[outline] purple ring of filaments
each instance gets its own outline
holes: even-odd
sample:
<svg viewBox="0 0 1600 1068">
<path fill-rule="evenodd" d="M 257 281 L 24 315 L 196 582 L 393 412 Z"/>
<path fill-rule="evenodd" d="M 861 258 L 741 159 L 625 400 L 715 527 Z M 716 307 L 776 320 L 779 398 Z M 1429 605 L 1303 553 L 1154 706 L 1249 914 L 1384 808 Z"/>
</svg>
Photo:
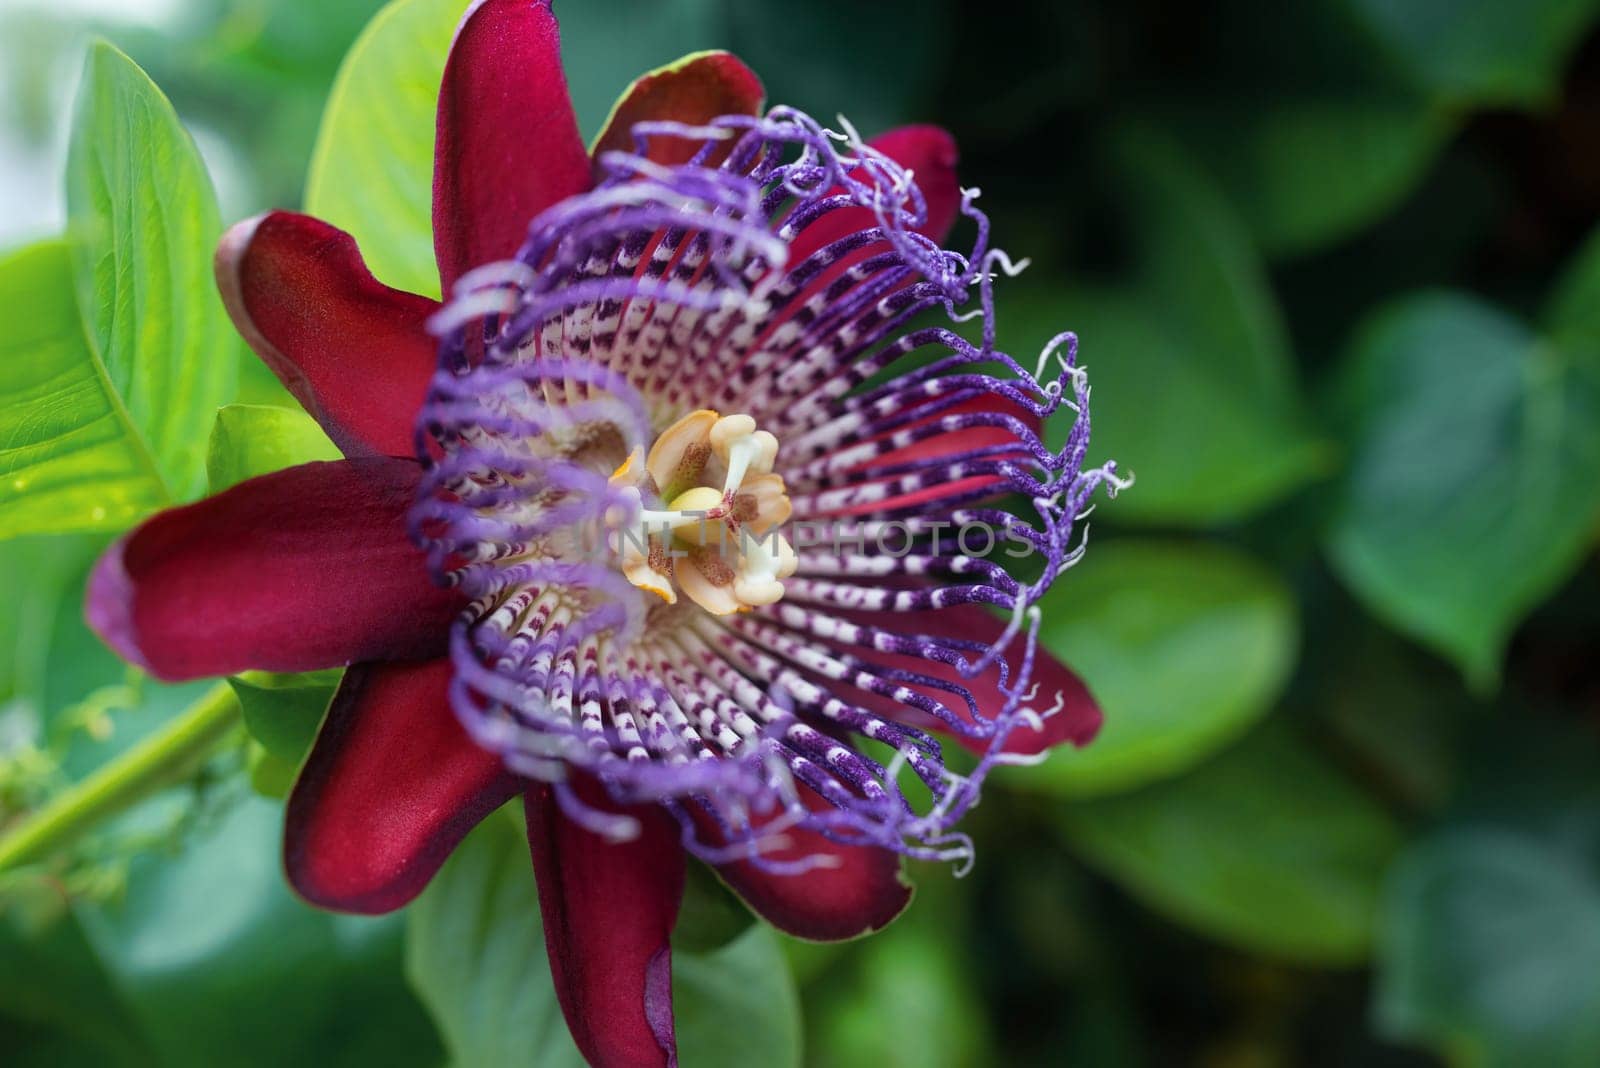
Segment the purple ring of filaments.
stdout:
<svg viewBox="0 0 1600 1068">
<path fill-rule="evenodd" d="M 519 774 L 551 783 L 567 816 L 613 839 L 636 832 L 633 817 L 585 802 L 572 785 L 575 771 L 599 780 L 616 806 L 660 803 L 680 819 L 686 848 L 714 864 L 742 858 L 775 870 L 801 870 L 820 859 L 769 856 L 796 824 L 842 843 L 882 846 L 918 858 L 969 862 L 971 843 L 955 829 L 992 766 L 1021 761 L 1002 750 L 1013 731 L 1038 729 L 1062 701 L 1031 686 L 1042 594 L 1083 550 L 1073 531 L 1096 490 L 1121 487 L 1113 464 L 1087 469 L 1088 389 L 1070 332 L 1052 339 L 1033 374 L 994 346 L 993 278 L 1014 265 L 989 243 L 989 223 L 967 190 L 960 206 L 978 232 L 967 254 L 947 250 L 916 232 L 928 209 L 912 175 L 884 156 L 790 108 L 759 117 L 725 116 L 702 128 L 651 122 L 635 127 L 636 153 L 605 153 L 603 182 L 535 217 L 516 257 L 466 274 L 434 321 L 442 356 L 417 428 L 417 452 L 428 468 L 411 523 L 436 577 L 470 599 L 451 634 L 452 706 L 469 733 Z M 890 526 L 913 547 L 904 555 L 799 551 L 799 568 L 778 604 L 721 618 L 682 602 L 670 609 L 628 583 L 612 560 L 579 549 L 580 537 L 639 507 L 583 449 L 597 426 L 607 428 L 614 460 L 696 408 L 748 413 L 781 441 L 777 464 L 798 518 L 833 522 L 848 545 L 871 545 Z M 1027 582 L 938 538 L 939 524 L 985 524 L 1038 557 L 1038 579 Z M 918 617 L 964 603 L 993 606 L 1011 622 L 995 646 L 923 633 Z M 876 220 L 787 263 L 791 239 L 836 211 L 866 208 Z M 899 461 L 878 459 L 928 439 L 980 426 L 1005 430 L 1005 443 Z M 950 771 L 929 728 L 984 743 L 968 773 Z M 1042 421 L 1063 405 L 1075 414 L 1064 447 L 1051 451 L 1017 411 Z M 1002 707 L 980 707 L 970 690 L 917 663 L 997 680 Z M 669 137 L 700 145 L 689 163 L 662 167 L 643 156 L 649 139 Z M 1032 505 L 1027 519 L 992 506 L 1000 495 Z M 999 395 L 1009 410 L 972 411 L 975 398 Z M 983 325 L 975 344 L 951 328 L 974 317 Z M 928 499 L 927 489 L 978 480 Z M 905 714 L 882 716 L 885 700 Z"/>
</svg>

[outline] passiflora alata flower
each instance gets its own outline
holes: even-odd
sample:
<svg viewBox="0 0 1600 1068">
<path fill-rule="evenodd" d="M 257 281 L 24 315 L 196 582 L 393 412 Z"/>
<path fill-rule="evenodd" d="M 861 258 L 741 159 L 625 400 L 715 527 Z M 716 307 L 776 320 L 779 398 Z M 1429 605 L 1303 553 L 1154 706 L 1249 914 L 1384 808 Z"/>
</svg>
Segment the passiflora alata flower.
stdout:
<svg viewBox="0 0 1600 1068">
<path fill-rule="evenodd" d="M 578 138 L 548 1 L 488 0 L 470 9 L 453 44 L 438 102 L 433 231 L 445 303 L 390 289 L 372 278 L 349 235 L 310 217 L 279 211 L 234 226 L 217 252 L 218 285 L 241 333 L 347 456 L 282 470 L 148 520 L 109 550 L 92 577 L 86 610 L 95 629 L 127 659 L 166 679 L 350 665 L 288 803 L 284 864 L 296 890 L 315 905 L 356 912 L 391 911 L 415 896 L 473 824 L 521 794 L 557 993 L 579 1048 L 597 1065 L 673 1063 L 669 940 L 692 854 L 775 926 L 804 938 L 845 939 L 883 926 L 909 902 L 902 858 L 968 863 L 972 845 L 956 828 L 991 768 L 1092 738 L 1101 716 L 1081 682 L 1036 646 L 1040 596 L 1082 549 L 1073 529 L 1096 489 L 1118 487 L 1113 466 L 1086 469 L 1089 394 L 1068 333 L 1054 340 L 1031 371 L 994 347 L 993 278 L 1012 269 L 955 173 L 954 143 L 936 127 L 905 127 L 865 142 L 784 106 L 764 111 L 759 80 L 732 55 L 705 52 L 640 79 L 625 93 L 591 154 Z M 1059 451 L 1041 441 L 1042 420 L 1064 407 L 1072 427 Z M 941 736 L 974 752 L 963 774 L 945 767 Z M 959 253 L 939 244 L 963 215 L 973 244 Z"/>
</svg>

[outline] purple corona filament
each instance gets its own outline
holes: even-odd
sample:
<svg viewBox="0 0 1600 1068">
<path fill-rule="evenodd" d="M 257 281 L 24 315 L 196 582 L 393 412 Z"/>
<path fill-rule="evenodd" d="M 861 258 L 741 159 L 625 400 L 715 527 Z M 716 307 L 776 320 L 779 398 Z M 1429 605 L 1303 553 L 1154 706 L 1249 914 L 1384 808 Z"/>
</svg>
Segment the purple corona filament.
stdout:
<svg viewBox="0 0 1600 1068">
<path fill-rule="evenodd" d="M 743 857 L 787 871 L 807 864 L 762 856 L 790 825 L 924 859 L 968 862 L 972 845 L 956 828 L 993 766 L 1019 760 L 1004 750 L 1012 732 L 1038 729 L 1059 703 L 1031 682 L 1041 596 L 1083 549 L 1075 529 L 1096 490 L 1122 487 L 1113 463 L 1087 469 L 1089 390 L 1070 333 L 1055 337 L 1032 372 L 995 347 L 993 280 L 1016 269 L 989 241 L 988 221 L 967 191 L 960 210 L 976 227 L 974 247 L 960 254 L 917 234 L 927 210 L 913 176 L 858 140 L 828 131 L 795 109 L 775 108 L 764 117 L 726 116 L 703 128 L 649 122 L 634 129 L 639 154 L 607 153 L 602 183 L 534 218 L 517 257 L 464 275 L 434 322 L 442 355 L 416 435 L 427 472 L 411 524 L 437 578 L 471 599 L 452 631 L 453 708 L 472 736 L 524 776 L 551 782 L 567 815 L 606 835 L 628 837 L 633 820 L 583 803 L 569 784 L 574 772 L 596 777 L 617 804 L 661 803 L 681 820 L 686 847 L 712 863 Z M 629 491 L 613 472 L 697 409 L 746 413 L 781 443 L 775 462 L 796 521 L 826 524 L 845 550 L 800 546 L 779 600 L 719 615 L 685 599 L 672 603 L 626 579 L 606 540 L 664 501 Z M 1012 621 L 995 646 L 946 636 L 923 624 L 942 608 L 987 604 Z M 965 526 L 1028 549 L 1031 579 L 1015 577 L 997 557 L 969 556 L 949 533 Z M 838 211 L 874 218 L 791 262 L 791 243 Z M 665 168 L 642 157 L 648 139 L 667 135 L 702 145 L 690 163 Z M 932 730 L 983 743 L 969 773 L 949 771 Z M 1034 428 L 1063 406 L 1073 414 L 1065 446 L 1051 451 Z M 914 446 L 977 428 L 990 444 L 918 455 Z M 960 681 L 992 672 L 1003 700 L 986 708 L 944 666 Z M 966 319 L 982 320 L 976 344 L 952 329 Z M 796 783 L 822 801 L 806 805 Z"/>
</svg>

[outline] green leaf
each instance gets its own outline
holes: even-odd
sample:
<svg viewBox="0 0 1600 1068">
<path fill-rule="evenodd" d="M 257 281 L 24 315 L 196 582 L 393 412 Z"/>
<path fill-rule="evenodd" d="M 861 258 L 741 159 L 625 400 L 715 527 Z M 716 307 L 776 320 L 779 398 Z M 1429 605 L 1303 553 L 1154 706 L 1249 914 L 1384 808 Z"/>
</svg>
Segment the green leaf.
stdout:
<svg viewBox="0 0 1600 1068">
<path fill-rule="evenodd" d="M 247 764 L 250 786 L 257 794 L 267 798 L 282 800 L 289 796 L 297 779 L 300 763 L 287 760 L 270 753 L 260 744 L 250 746 Z"/>
<path fill-rule="evenodd" d="M 902 1068 L 971 1065 L 992 1062 L 984 1054 L 989 1038 L 984 1001 L 973 992 L 973 961 L 966 958 L 966 947 L 975 943 L 970 923 L 974 904 L 958 895 L 957 884 L 947 870 L 932 870 L 919 883 L 916 907 L 871 939 L 850 944 L 824 975 L 807 984 L 806 1019 L 814 1047 L 826 1050 L 829 1063 Z M 1020 1051 L 1009 1049 L 1007 1063 L 1031 1063 Z M 1040 882 L 1046 897 L 1061 893 L 1061 884 Z M 994 931 L 985 929 L 984 939 L 997 937 Z M 893 1027 L 884 1026 L 886 1018 L 896 1021 Z"/>
<path fill-rule="evenodd" d="M 0 588 L 7 592 L 8 611 L 0 615 L 0 708 L 11 702 L 35 712 L 40 711 L 54 623 L 59 615 L 78 616 L 78 603 L 68 599 L 93 551 L 82 538 L 36 536 L 16 539 L 0 544 Z"/>
<path fill-rule="evenodd" d="M 1381 808 L 1281 727 L 1262 731 L 1184 776 L 1134 793 L 1071 805 L 1062 816 L 1068 839 L 1082 856 L 1156 910 L 1203 933 L 1254 952 L 1314 963 L 1347 964 L 1363 960 L 1371 944 L 1382 875 L 1400 839 L 1399 831 Z"/>
<path fill-rule="evenodd" d="M 524 832 L 509 812 L 490 817 L 463 842 L 408 913 L 406 973 L 437 1023 L 456 1068 L 549 1068 L 584 1065 L 568 1031 L 554 992 Z M 799 1023 L 796 993 L 772 932 L 758 924 L 722 948 L 703 955 L 674 951 L 674 986 L 681 1061 L 686 1065 L 798 1064 Z"/>
<path fill-rule="evenodd" d="M 1303 254 L 1334 241 L 1371 222 L 1413 189 L 1461 118 L 1409 83 L 1347 0 L 1311 0 L 1275 5 L 1230 0 L 1214 6 L 1206 22 L 1213 29 L 1196 46 L 1195 62 L 1206 64 L 1207 77 L 1195 78 L 1195 68 L 1159 74 L 1150 112 L 1211 172 L 1263 250 L 1274 257 Z"/>
<path fill-rule="evenodd" d="M 327 102 L 310 164 L 305 197 L 306 210 L 355 235 L 369 269 L 388 285 L 437 298 L 440 286 L 433 250 L 431 218 L 433 158 L 437 96 L 451 39 L 466 7 L 464 0 L 394 0 L 369 23 L 345 58 Z"/>
<path fill-rule="evenodd" d="M 1577 346 L 1600 348 L 1600 228 L 1596 228 L 1568 265 L 1549 296 L 1542 319 L 1543 330 L 1560 343 L 1565 342 Z"/>
<path fill-rule="evenodd" d="M 1010 352 L 1025 356 L 1065 326 L 1080 336 L 1079 357 L 1093 384 L 1095 453 L 1114 458 L 1138 483 L 1105 511 L 1121 522 L 1212 524 L 1241 518 L 1271 503 L 1329 468 L 1329 449 L 1309 431 L 1282 321 L 1248 237 L 1220 195 L 1171 144 L 1147 131 L 1134 128 L 1114 145 L 1138 238 L 1138 269 L 1123 287 L 999 289 L 999 324 Z"/>
<path fill-rule="evenodd" d="M 571 1039 L 554 992 L 526 842 L 514 819 L 499 814 L 486 820 L 464 840 L 407 913 L 406 975 L 436 1024 L 455 1068 L 580 1067 L 585 1063 Z"/>
<path fill-rule="evenodd" d="M 740 937 L 722 947 L 705 953 L 673 952 L 673 980 L 677 1039 L 681 1064 L 734 1068 L 755 1063 L 776 1068 L 799 1068 L 801 1020 L 800 1002 L 781 947 L 770 927 L 754 923 Z"/>
<path fill-rule="evenodd" d="M 0 261 L 0 306 L 28 313 L 7 315 L 0 327 L 0 536 L 123 528 L 170 499 L 160 470 L 106 370 L 89 345 L 74 297 L 71 251 L 66 243 L 50 242 L 31 247 Z"/>
<path fill-rule="evenodd" d="M 1552 103 L 1559 92 L 1559 80 L 1567 59 L 1593 21 L 1596 0 L 1521 0 L 1515 4 L 1496 0 L 1353 0 L 1353 7 L 1419 84 L 1446 101 L 1459 104 L 1540 107 Z"/>
<path fill-rule="evenodd" d="M 1493 686 L 1503 646 L 1517 621 L 1569 575 L 1590 543 L 1600 517 L 1600 347 L 1559 347 L 1539 340 L 1522 324 L 1468 296 L 1438 293 L 1409 297 L 1378 313 L 1359 333 L 1347 358 L 1337 401 L 1350 427 L 1351 462 L 1341 508 L 1328 537 L 1329 551 L 1342 577 L 1376 614 L 1454 659 L 1477 688 Z"/>
<path fill-rule="evenodd" d="M 1105 712 L 1105 725 L 1092 744 L 1081 750 L 1059 750 L 1046 765 L 1014 779 L 1015 785 L 1087 797 L 1127 789 L 1181 772 L 1234 738 L 1267 712 L 1286 681 L 1296 653 L 1296 610 L 1291 596 L 1276 577 L 1246 557 L 1222 547 L 1180 542 L 1115 542 L 1095 545 L 1046 599 L 1041 642 L 1083 676 Z"/>
<path fill-rule="evenodd" d="M 309 749 L 342 676 L 342 669 L 279 675 L 263 672 L 250 672 L 227 679 L 239 700 L 247 729 L 269 754 L 298 768 Z"/>
<path fill-rule="evenodd" d="M 0 535 L 121 530 L 152 509 L 196 495 L 203 488 L 203 437 L 217 407 L 232 396 L 237 377 L 239 342 L 224 314 L 211 277 L 211 259 L 220 227 L 211 184 L 196 150 L 164 96 L 134 64 L 108 44 L 91 46 L 70 143 L 66 183 L 72 244 L 46 243 L 0 262 L 0 300 L 6 308 L 27 308 L 0 327 Z"/>
<path fill-rule="evenodd" d="M 1222 196 L 1178 146 L 1152 131 L 1133 127 L 1110 146 L 1126 177 L 1130 207 L 1134 209 L 1143 290 L 1165 302 L 1162 317 L 1176 319 L 1207 371 L 1225 377 L 1228 387 L 1266 410 L 1266 417 L 1284 434 L 1299 430 L 1306 414 L 1296 378 L 1287 330 L 1266 273 L 1236 215 Z"/>
<path fill-rule="evenodd" d="M 843 1063 L 911 1068 L 915 1066 L 949 1066 L 983 1063 L 984 1025 L 982 1010 L 971 1002 L 970 980 L 957 954 L 939 943 L 936 933 L 923 929 L 915 939 L 904 934 L 899 924 L 874 939 L 871 949 L 858 955 L 860 974 L 828 1003 L 827 1012 L 819 1023 L 828 1050 Z M 886 1011 L 897 1022 L 895 1027 L 885 1027 Z"/>
<path fill-rule="evenodd" d="M 181 1066 L 385 1063 L 432 1068 L 441 1058 L 437 1041 L 401 976 L 398 919 L 331 915 L 297 901 L 284 882 L 280 866 L 281 805 L 241 795 L 177 856 L 135 856 L 123 900 L 103 905 L 80 904 L 76 910 L 93 947 L 165 1065 Z"/>
<path fill-rule="evenodd" d="M 1600 1061 L 1600 882 L 1600 866 L 1530 835 L 1489 827 L 1450 828 L 1413 847 L 1398 864 L 1385 903 L 1377 1004 L 1379 1024 L 1394 1037 L 1426 1041 L 1454 1055 L 1458 1064 L 1586 1066 Z"/>
<path fill-rule="evenodd" d="M 687 866 L 684 896 L 672 935 L 673 948 L 697 952 L 707 952 L 724 947 L 746 931 L 755 921 L 754 913 L 704 864 L 692 860 Z"/>
<path fill-rule="evenodd" d="M 1002 325 L 1010 314 L 1040 325 L 1029 344 L 1014 345 L 1010 352 L 1034 352 L 1049 336 L 1042 327 L 1072 328 L 1079 337 L 1080 362 L 1093 385 L 1094 455 L 1116 459 L 1123 474 L 1135 476 L 1136 485 L 1104 507 L 1102 515 L 1125 524 L 1209 526 L 1246 518 L 1330 468 L 1329 449 L 1307 435 L 1298 417 L 1274 410 L 1277 403 L 1252 397 L 1251 378 L 1235 379 L 1213 359 L 1221 353 L 1185 329 L 1164 298 L 1148 291 L 1062 289 L 1059 293 L 1029 292 L 1019 301 L 1000 296 Z"/>
<path fill-rule="evenodd" d="M 1264 100 L 1258 92 L 1210 106 L 1183 106 L 1168 117 L 1168 125 L 1214 174 L 1265 253 L 1277 257 L 1312 251 L 1377 219 L 1416 185 L 1455 126 L 1449 117 L 1420 101 L 1396 94 L 1272 94 Z"/>
<path fill-rule="evenodd" d="M 220 231 L 215 195 L 199 153 L 165 97 L 134 63 L 107 43 L 90 46 L 69 148 L 66 185 L 78 300 L 90 345 L 109 391 L 114 391 L 129 423 L 144 445 L 143 454 L 170 500 L 186 500 L 204 488 L 204 439 L 217 407 L 231 398 L 237 381 L 240 342 L 225 314 L 213 280 L 212 259 Z"/>
<path fill-rule="evenodd" d="M 236 404 L 225 406 L 217 412 L 208 447 L 207 470 L 210 492 L 217 493 L 250 478 L 307 462 L 339 459 L 342 454 L 313 419 L 302 411 L 278 407 Z"/>
</svg>

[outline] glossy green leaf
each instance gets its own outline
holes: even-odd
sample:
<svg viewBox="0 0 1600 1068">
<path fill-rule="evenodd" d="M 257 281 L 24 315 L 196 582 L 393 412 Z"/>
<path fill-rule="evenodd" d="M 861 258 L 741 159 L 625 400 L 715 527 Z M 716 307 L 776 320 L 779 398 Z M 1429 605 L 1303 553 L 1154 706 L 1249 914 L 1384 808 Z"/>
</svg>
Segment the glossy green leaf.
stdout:
<svg viewBox="0 0 1600 1068">
<path fill-rule="evenodd" d="M 1125 795 L 1074 804 L 1063 811 L 1063 826 L 1072 845 L 1084 857 L 1153 908 L 1205 934 L 1255 952 L 1288 959 L 1334 964 L 1362 961 L 1371 945 L 1382 876 L 1401 838 L 1386 812 L 1282 727 L 1269 727 L 1183 776 Z"/>
<path fill-rule="evenodd" d="M 36 713 L 42 701 L 53 628 L 58 615 L 76 615 L 77 604 L 68 599 L 91 553 L 84 539 L 37 536 L 16 539 L 0 544 L 0 588 L 7 592 L 8 611 L 0 614 L 0 708 L 12 701 Z"/>
<path fill-rule="evenodd" d="M 250 786 L 260 796 L 277 800 L 286 799 L 290 794 L 297 779 L 300 765 L 275 755 L 257 743 L 249 748 L 247 767 Z"/>
<path fill-rule="evenodd" d="M 889 927 L 849 947 L 825 974 L 807 986 L 806 1017 L 812 1048 L 824 1050 L 832 1063 L 900 1068 L 946 1068 L 983 1063 L 990 1038 L 984 1003 L 973 997 L 972 962 L 964 955 L 972 937 L 970 905 L 958 895 L 961 887 L 946 870 L 931 870 L 920 880 L 915 906 Z M 896 1026 L 884 1027 L 885 1019 L 894 1019 Z M 1019 1055 L 1014 1063 L 1030 1063 Z"/>
<path fill-rule="evenodd" d="M 1343 579 L 1381 617 L 1453 658 L 1477 687 L 1493 686 L 1504 644 L 1518 620 L 1571 573 L 1600 523 L 1600 348 L 1545 343 L 1510 317 L 1467 296 L 1438 293 L 1407 298 L 1379 313 L 1360 332 L 1348 357 L 1338 401 L 1350 430 L 1351 457 L 1342 506 L 1329 535 L 1330 554 Z"/>
<path fill-rule="evenodd" d="M 1234 379 L 1211 359 L 1215 352 L 1186 330 L 1162 298 L 1149 292 L 1064 288 L 1056 294 L 1034 289 L 1021 301 L 1002 299 L 1001 323 L 1010 315 L 1041 324 L 1030 332 L 1038 340 L 1013 347 L 1013 351 L 1029 352 L 1049 338 L 1043 327 L 1072 328 L 1079 337 L 1080 364 L 1086 368 L 1093 390 L 1093 456 L 1116 459 L 1123 474 L 1135 477 L 1135 486 L 1104 507 L 1101 515 L 1118 523 L 1207 526 L 1245 518 L 1329 469 L 1329 449 L 1306 434 L 1298 418 L 1274 413 L 1273 403 L 1251 398 L 1250 379 Z"/>
<path fill-rule="evenodd" d="M 239 345 L 215 293 L 210 262 L 220 227 L 210 182 L 195 147 L 164 96 L 133 63 L 106 43 L 90 48 L 69 147 L 67 183 L 71 244 L 41 244 L 0 262 L 0 304 L 29 312 L 9 317 L 0 331 L 0 537 L 29 533 L 118 530 L 157 507 L 194 496 L 203 488 L 204 435 L 216 410 L 236 388 Z"/>
<path fill-rule="evenodd" d="M 381 280 L 400 289 L 438 297 L 439 280 L 433 252 L 431 214 L 435 115 L 439 87 L 451 39 L 466 7 L 465 0 L 394 0 L 369 23 L 345 58 L 325 108 L 309 170 L 305 198 L 306 210 L 355 235 L 369 269 Z"/>
<path fill-rule="evenodd" d="M 225 406 L 217 412 L 208 447 L 207 472 L 210 492 L 217 493 L 247 479 L 303 463 L 341 458 L 341 453 L 313 418 L 302 411 L 273 406 L 236 404 Z"/>
<path fill-rule="evenodd" d="M 104 905 L 81 904 L 77 910 L 90 941 L 165 1065 L 180 1066 L 384 1063 L 433 1067 L 441 1057 L 436 1039 L 401 977 L 398 919 L 337 916 L 317 911 L 293 898 L 280 868 L 281 805 L 242 795 L 230 801 L 225 813 L 175 856 L 136 856 L 124 898 Z"/>
<path fill-rule="evenodd" d="M 1396 94 L 1330 93 L 1251 95 L 1207 107 L 1184 107 L 1168 117 L 1168 125 L 1212 172 L 1266 254 L 1281 257 L 1312 250 L 1376 220 L 1416 185 L 1455 125 L 1450 117 L 1414 98 Z"/>
<path fill-rule="evenodd" d="M 1207 370 L 1224 377 L 1233 390 L 1268 409 L 1270 417 L 1289 425 L 1302 414 L 1286 328 L 1263 267 L 1255 255 L 1248 236 L 1220 192 L 1172 141 L 1135 127 L 1110 146 L 1125 175 L 1140 267 L 1136 276 L 1148 293 L 1163 300 L 1164 315 L 1177 319 Z"/>
<path fill-rule="evenodd" d="M 1411 848 L 1397 866 L 1385 903 L 1377 1007 L 1380 1026 L 1397 1037 L 1428 1042 L 1467 1065 L 1590 1066 L 1600 1059 L 1600 883 L 1600 866 L 1553 843 L 1503 828 L 1465 827 L 1448 829 Z"/>
<path fill-rule="evenodd" d="M 722 948 L 740 936 L 756 921 L 753 913 L 705 864 L 691 861 L 687 866 L 684 896 L 672 935 L 673 948 L 702 953 Z"/>
<path fill-rule="evenodd" d="M 438 1024 L 456 1068 L 547 1068 L 584 1063 L 568 1032 L 555 995 L 542 931 L 536 889 L 523 830 L 509 812 L 491 817 L 469 835 L 411 909 L 408 918 L 406 973 Z M 798 1010 L 792 980 L 771 931 L 758 924 L 724 947 L 702 955 L 674 950 L 675 1022 L 682 1063 L 708 1066 L 798 1063 Z"/>
<path fill-rule="evenodd" d="M 800 1001 L 780 945 L 771 928 L 757 922 L 726 946 L 704 953 L 674 951 L 673 972 L 676 1035 L 681 1064 L 728 1068 L 757 1064 L 779 1068 L 797 1068 L 800 1064 Z"/>
<path fill-rule="evenodd" d="M 54 242 L 31 247 L 0 261 L 0 307 L 29 309 L 27 315 L 8 315 L 0 326 L 0 537 L 39 533 L 121 528 L 168 501 L 168 489 L 139 426 L 131 417 L 105 367 L 89 344 L 75 301 L 70 245 Z"/>
<path fill-rule="evenodd" d="M 582 1067 L 585 1063 L 571 1039 L 553 989 L 527 846 L 517 823 L 507 814 L 498 814 L 486 820 L 464 840 L 407 914 L 406 975 L 433 1017 L 456 1068 Z"/>
<path fill-rule="evenodd" d="M 297 674 L 274 674 L 263 672 L 250 672 L 227 679 L 239 701 L 247 729 L 268 753 L 297 767 L 309 749 L 342 676 L 340 669 Z"/>
<path fill-rule="evenodd" d="M 1353 0 L 1353 7 L 1420 84 L 1443 99 L 1462 104 L 1544 106 L 1555 97 L 1566 60 L 1592 22 L 1598 5 L 1592 0 L 1427 0 Z"/>
<path fill-rule="evenodd" d="M 1124 286 L 1083 288 L 1034 284 L 1015 293 L 999 287 L 999 327 L 1008 350 L 1026 357 L 1059 329 L 1072 328 L 1079 336 L 1079 360 L 1093 383 L 1094 454 L 1114 458 L 1138 483 L 1104 512 L 1119 522 L 1210 524 L 1241 518 L 1282 497 L 1330 467 L 1329 449 L 1309 429 L 1280 315 L 1247 235 L 1220 195 L 1172 144 L 1146 131 L 1131 131 L 1116 144 L 1138 243 L 1138 267 Z"/>
<path fill-rule="evenodd" d="M 217 407 L 231 399 L 237 383 L 240 342 L 225 314 L 213 280 L 212 259 L 221 227 L 210 179 L 193 141 L 158 88 L 128 58 L 107 43 L 90 46 L 69 146 L 66 186 L 78 301 L 90 346 L 109 387 L 144 446 L 142 459 L 154 469 L 171 500 L 186 500 L 204 488 L 204 441 Z"/>
<path fill-rule="evenodd" d="M 1158 542 L 1097 543 L 1051 592 L 1044 604 L 1043 646 L 1072 666 L 1090 686 L 1105 713 L 1105 725 L 1092 744 L 1081 750 L 1059 749 L 1045 765 L 1012 779 L 1017 786 L 1084 797 L 1127 789 L 1179 773 L 1234 738 L 1267 711 L 1285 683 L 1296 652 L 1296 608 L 1288 592 L 1275 576 L 1238 552 L 1201 543 Z"/>
<path fill-rule="evenodd" d="M 931 931 L 919 938 L 895 937 L 897 927 L 876 939 L 873 949 L 860 955 L 861 974 L 830 1004 L 826 1016 L 819 1023 L 827 1049 L 845 1063 L 881 1065 L 890 1068 L 906 1068 L 981 1063 L 985 1034 L 981 1008 L 969 1002 L 968 980 L 950 947 L 940 945 Z M 896 1026 L 886 1028 L 884 1011 L 892 1011 Z"/>
</svg>

